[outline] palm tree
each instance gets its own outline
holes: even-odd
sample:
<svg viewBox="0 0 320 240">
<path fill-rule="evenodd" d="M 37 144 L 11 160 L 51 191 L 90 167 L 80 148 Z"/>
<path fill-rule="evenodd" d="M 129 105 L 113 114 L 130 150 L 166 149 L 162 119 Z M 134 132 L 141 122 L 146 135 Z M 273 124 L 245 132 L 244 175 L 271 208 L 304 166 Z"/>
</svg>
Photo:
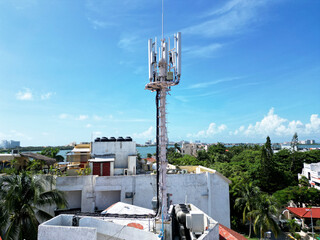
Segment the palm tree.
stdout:
<svg viewBox="0 0 320 240">
<path fill-rule="evenodd" d="M 257 202 L 258 206 L 254 213 L 255 217 L 254 224 L 254 231 L 256 234 L 260 231 L 260 237 L 263 238 L 265 232 L 269 230 L 271 230 L 274 234 L 276 238 L 280 230 L 275 220 L 275 216 L 278 212 L 277 203 L 273 197 L 268 195 L 269 194 L 261 194 Z"/>
<path fill-rule="evenodd" d="M 42 210 L 46 206 L 56 205 L 60 207 L 67 205 L 63 193 L 55 189 L 48 191 L 49 185 L 48 181 L 43 178 L 43 176 L 29 175 L 24 171 L 17 175 L 4 176 L 0 180 L 0 210 L 2 210 L 0 213 L 0 233 L 4 240 L 13 239 L 32 239 L 30 240 L 37 239 L 37 233 L 39 222 L 45 220 L 52 218 L 50 214 Z"/>
<path fill-rule="evenodd" d="M 260 194 L 260 189 L 252 184 L 252 182 L 249 183 L 241 186 L 239 188 L 240 197 L 237 198 L 235 202 L 235 206 L 241 208 L 239 209 L 243 209 L 243 222 L 245 223 L 247 219 L 249 222 L 249 238 L 251 237 L 253 218 L 254 220 L 254 214 L 256 210 L 257 200 Z"/>
<path fill-rule="evenodd" d="M 179 151 L 179 153 L 181 153 L 181 149 L 178 143 L 175 143 L 174 146 L 175 149 Z"/>
</svg>

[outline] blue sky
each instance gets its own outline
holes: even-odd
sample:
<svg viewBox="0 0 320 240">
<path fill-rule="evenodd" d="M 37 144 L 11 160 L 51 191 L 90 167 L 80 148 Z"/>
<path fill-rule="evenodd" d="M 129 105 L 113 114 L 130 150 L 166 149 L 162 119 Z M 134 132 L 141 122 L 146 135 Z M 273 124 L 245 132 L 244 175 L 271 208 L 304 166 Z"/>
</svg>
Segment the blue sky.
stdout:
<svg viewBox="0 0 320 240">
<path fill-rule="evenodd" d="M 155 94 L 143 89 L 148 80 L 147 53 L 147 39 L 161 36 L 161 0 L 142 0 L 128 1 L 94 0 L 72 1 L 9 0 L 0 2 L 0 139 L 20 140 L 22 146 L 35 145 L 63 145 L 72 142 L 90 141 L 94 136 L 132 136 L 136 142 L 142 143 L 155 137 Z M 168 133 L 170 141 L 199 140 L 203 142 L 264 142 L 268 134 L 273 142 L 290 141 L 294 132 L 298 132 L 299 140 L 314 139 L 320 143 L 320 4 L 318 0 L 276 0 L 235 0 L 223 1 L 199 0 L 195 1 L 185 0 L 165 1 L 164 26 L 165 36 L 171 36 L 178 31 L 182 31 L 182 76 L 180 84 L 173 88 L 168 99 Z"/>
</svg>

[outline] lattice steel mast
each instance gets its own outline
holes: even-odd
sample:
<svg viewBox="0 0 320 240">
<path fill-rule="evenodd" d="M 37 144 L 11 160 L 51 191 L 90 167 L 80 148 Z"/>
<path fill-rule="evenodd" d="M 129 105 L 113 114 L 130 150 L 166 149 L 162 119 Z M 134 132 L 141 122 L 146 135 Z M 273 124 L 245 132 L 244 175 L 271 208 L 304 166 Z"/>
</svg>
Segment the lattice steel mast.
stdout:
<svg viewBox="0 0 320 240">
<path fill-rule="evenodd" d="M 148 44 L 149 82 L 145 87 L 146 90 L 157 91 L 157 118 L 157 132 L 159 132 L 159 136 L 157 136 L 157 148 L 160 149 L 159 154 L 159 163 L 157 171 L 159 175 L 159 184 L 158 189 L 159 195 L 159 199 L 158 217 L 161 212 L 165 220 L 167 219 L 168 205 L 167 207 L 166 171 L 168 162 L 166 158 L 166 149 L 168 140 L 167 135 L 166 108 L 166 97 L 172 86 L 179 84 L 181 73 L 181 33 L 179 32 L 174 35 L 174 47 L 170 50 L 170 38 L 166 39 L 162 36 L 159 52 L 157 52 L 157 38 L 153 43 L 152 39 L 149 39 Z"/>
</svg>

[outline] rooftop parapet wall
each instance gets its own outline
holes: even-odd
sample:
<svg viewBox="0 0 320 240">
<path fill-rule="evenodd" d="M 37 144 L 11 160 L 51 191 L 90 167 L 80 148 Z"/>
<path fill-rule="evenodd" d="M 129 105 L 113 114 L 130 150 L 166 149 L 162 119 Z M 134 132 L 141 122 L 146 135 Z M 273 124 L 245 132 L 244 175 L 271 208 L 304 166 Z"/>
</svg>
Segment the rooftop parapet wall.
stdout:
<svg viewBox="0 0 320 240">
<path fill-rule="evenodd" d="M 93 212 L 97 203 L 101 203 L 104 193 L 110 191 L 118 191 L 120 195 L 120 201 L 126 203 L 147 208 L 152 209 L 151 199 L 156 195 L 156 175 L 137 175 L 135 176 L 113 176 L 105 177 L 89 176 L 57 177 L 57 189 L 64 191 L 77 191 L 81 190 L 81 208 L 83 212 Z M 168 174 L 167 189 L 170 195 L 169 200 L 171 204 L 182 203 L 186 201 L 195 205 L 214 219 L 215 219 L 230 228 L 229 190 L 229 184 L 225 178 L 216 173 L 202 173 L 200 174 Z M 126 198 L 126 193 L 133 193 L 133 198 Z"/>
<path fill-rule="evenodd" d="M 97 231 L 95 228 L 85 227 L 76 227 L 72 226 L 72 222 L 73 216 L 71 215 L 60 215 L 40 225 L 38 229 L 38 240 L 57 240 L 55 239 L 64 240 L 76 239 L 79 240 L 97 240 Z"/>
<path fill-rule="evenodd" d="M 144 231 L 123 225 L 117 224 L 112 222 L 106 221 L 99 219 L 90 217 L 87 217 L 80 219 L 79 224 L 80 227 L 89 227 L 96 228 L 100 239 L 107 239 L 112 238 L 116 236 L 118 240 L 119 239 L 134 239 L 145 240 L 143 239 L 150 240 L 156 240 L 160 239 L 157 234 L 151 233 L 153 232 Z"/>
</svg>

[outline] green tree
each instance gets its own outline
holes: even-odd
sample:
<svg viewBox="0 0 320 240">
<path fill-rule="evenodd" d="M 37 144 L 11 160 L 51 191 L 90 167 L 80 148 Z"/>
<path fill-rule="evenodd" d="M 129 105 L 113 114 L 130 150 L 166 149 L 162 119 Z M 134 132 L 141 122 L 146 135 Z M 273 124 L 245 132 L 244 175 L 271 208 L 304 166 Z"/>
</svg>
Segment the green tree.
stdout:
<svg viewBox="0 0 320 240">
<path fill-rule="evenodd" d="M 302 176 L 299 180 L 299 185 L 305 187 L 309 187 L 310 186 L 309 181 L 305 176 Z"/>
<path fill-rule="evenodd" d="M 214 155 L 215 153 L 224 154 L 226 152 L 226 148 L 223 144 L 219 142 L 220 143 L 214 144 L 209 146 L 208 151 L 208 152 L 210 155 Z"/>
<path fill-rule="evenodd" d="M 298 136 L 296 132 L 295 132 L 292 138 L 291 145 L 292 155 L 292 159 L 290 167 L 290 169 L 291 171 L 295 163 L 296 158 L 296 154 L 295 153 L 297 152 L 298 148 Z"/>
<path fill-rule="evenodd" d="M 262 148 L 261 153 L 261 160 L 259 169 L 258 178 L 259 179 L 258 186 L 263 190 L 261 191 L 267 192 L 269 193 L 274 191 L 278 184 L 278 182 L 274 180 L 276 176 L 275 172 L 275 164 L 273 161 L 273 150 L 272 150 L 270 137 L 268 136 L 265 144 Z"/>
<path fill-rule="evenodd" d="M 292 138 L 291 145 L 291 147 L 293 151 L 297 151 L 298 149 L 298 142 L 299 144 L 298 136 L 297 132 L 295 132 Z"/>
<path fill-rule="evenodd" d="M 209 157 L 208 153 L 204 150 L 200 150 L 198 151 L 197 152 L 197 159 L 200 163 L 200 164 L 205 166 L 207 165 L 209 161 Z"/>
<path fill-rule="evenodd" d="M 32 171 L 33 172 L 37 172 L 41 171 L 46 164 L 45 161 L 41 160 L 33 159 L 35 160 L 30 161 L 28 166 L 27 169 L 28 170 Z"/>
<path fill-rule="evenodd" d="M 59 162 L 60 162 L 64 161 L 64 157 L 60 155 L 58 155 L 59 151 L 60 151 L 59 148 L 55 148 L 49 147 L 44 149 L 39 153 L 42 155 L 50 157 L 55 159 Z"/>
<path fill-rule="evenodd" d="M 237 198 L 235 202 L 235 206 L 241 209 L 243 213 L 243 223 L 245 223 L 247 219 L 249 222 L 249 238 L 251 237 L 252 227 L 255 211 L 256 211 L 257 203 L 258 198 L 261 193 L 259 188 L 255 186 L 251 182 L 244 185 L 240 186 L 239 193 L 240 191 L 241 196 Z"/>
<path fill-rule="evenodd" d="M 288 220 L 289 232 L 293 235 L 295 233 L 297 228 L 299 228 L 299 226 L 295 219 L 290 219 Z"/>
<path fill-rule="evenodd" d="M 55 189 L 48 191 L 50 183 L 42 177 L 38 175 L 29 175 L 25 172 L 22 172 L 18 175 L 5 176 L 0 179 L 0 208 L 2 208 L 0 214 L 1 231 L 0 233 L 4 240 L 15 239 L 21 240 L 24 239 L 32 240 L 37 238 L 37 233 L 39 221 L 53 218 L 50 214 L 41 209 L 48 206 L 55 205 L 61 207 L 67 205 L 63 193 Z"/>
<path fill-rule="evenodd" d="M 275 220 L 276 216 L 278 212 L 277 204 L 276 200 L 272 197 L 266 194 L 261 194 L 257 202 L 257 210 L 253 213 L 255 217 L 254 224 L 254 231 L 256 234 L 260 233 L 260 238 L 263 238 L 265 232 L 269 230 L 271 230 L 274 234 L 276 238 L 280 230 Z"/>
<path fill-rule="evenodd" d="M 137 161 L 141 161 L 142 157 L 141 159 L 141 154 L 139 153 L 137 153 Z"/>
</svg>

